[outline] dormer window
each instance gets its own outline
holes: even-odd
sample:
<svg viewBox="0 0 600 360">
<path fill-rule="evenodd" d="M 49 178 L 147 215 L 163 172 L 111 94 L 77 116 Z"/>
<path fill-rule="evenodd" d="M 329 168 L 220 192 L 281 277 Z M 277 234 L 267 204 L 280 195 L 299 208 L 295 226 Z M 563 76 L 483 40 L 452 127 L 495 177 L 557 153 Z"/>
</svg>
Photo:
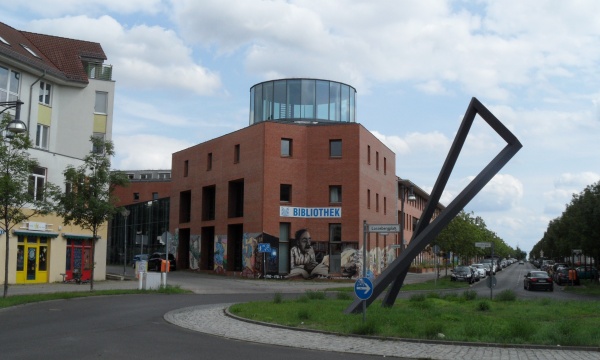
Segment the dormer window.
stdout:
<svg viewBox="0 0 600 360">
<path fill-rule="evenodd" d="M 38 58 L 40 58 L 39 55 L 36 54 L 32 49 L 25 45 L 23 44 L 19 44 L 32 55 Z"/>
<path fill-rule="evenodd" d="M 10 46 L 10 43 L 7 41 L 1 36 L 0 37 L 0 42 L 4 43 L 5 44 Z"/>
</svg>

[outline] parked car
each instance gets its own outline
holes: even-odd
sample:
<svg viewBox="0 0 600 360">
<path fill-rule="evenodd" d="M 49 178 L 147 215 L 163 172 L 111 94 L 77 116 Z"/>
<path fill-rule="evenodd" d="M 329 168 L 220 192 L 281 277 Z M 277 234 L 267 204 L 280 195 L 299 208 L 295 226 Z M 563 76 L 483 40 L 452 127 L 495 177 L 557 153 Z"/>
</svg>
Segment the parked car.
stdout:
<svg viewBox="0 0 600 360">
<path fill-rule="evenodd" d="M 161 261 L 166 259 L 165 253 L 160 253 L 156 252 L 151 255 L 148 260 L 148 271 L 161 271 Z M 173 254 L 169 254 L 169 271 L 175 271 L 176 269 L 176 262 L 175 258 Z"/>
<path fill-rule="evenodd" d="M 483 264 L 478 263 L 476 264 L 472 264 L 471 267 L 475 269 L 479 274 L 480 279 L 481 278 L 485 278 L 487 274 L 487 271 Z"/>
<path fill-rule="evenodd" d="M 149 257 L 149 255 L 147 254 L 139 254 L 133 256 L 131 264 L 134 269 L 137 261 L 147 261 Z"/>
<path fill-rule="evenodd" d="M 450 271 L 452 272 L 451 277 L 451 281 L 465 281 L 469 283 L 470 284 L 474 283 L 476 280 L 475 275 L 475 271 L 469 266 L 458 266 L 452 270 Z"/>
<path fill-rule="evenodd" d="M 499 269 L 497 267 L 496 261 L 492 259 L 483 259 L 482 262 L 483 266 L 484 265 L 488 264 L 491 268 L 492 274 L 494 274 L 495 275 L 498 270 L 499 272 Z M 488 271 L 488 275 L 490 274 Z"/>
<path fill-rule="evenodd" d="M 554 281 L 559 285 L 563 285 L 566 284 L 570 285 L 569 274 L 569 268 L 564 267 L 560 267 L 554 272 L 553 277 Z M 577 276 L 577 272 L 575 272 L 574 286 L 575 285 L 579 285 L 579 279 Z"/>
<path fill-rule="evenodd" d="M 518 264 L 520 265 L 524 265 L 524 261 L 523 260 L 519 260 Z"/>
<path fill-rule="evenodd" d="M 581 266 L 576 268 L 577 274 L 579 279 L 597 279 L 599 274 L 598 269 L 588 265 L 589 266 Z"/>
<path fill-rule="evenodd" d="M 569 266 L 565 263 L 555 263 L 547 270 L 546 271 L 553 277 L 554 277 L 554 273 L 558 270 L 562 268 L 566 268 Z"/>
<path fill-rule="evenodd" d="M 533 270 L 535 271 L 530 271 L 525 275 L 524 284 L 524 289 L 531 291 L 537 288 L 541 288 L 546 289 L 553 292 L 553 281 L 547 272 L 543 271 Z"/>
<path fill-rule="evenodd" d="M 492 274 L 492 264 L 490 263 L 484 263 L 482 264 L 486 272 L 486 276 L 491 276 Z"/>
</svg>

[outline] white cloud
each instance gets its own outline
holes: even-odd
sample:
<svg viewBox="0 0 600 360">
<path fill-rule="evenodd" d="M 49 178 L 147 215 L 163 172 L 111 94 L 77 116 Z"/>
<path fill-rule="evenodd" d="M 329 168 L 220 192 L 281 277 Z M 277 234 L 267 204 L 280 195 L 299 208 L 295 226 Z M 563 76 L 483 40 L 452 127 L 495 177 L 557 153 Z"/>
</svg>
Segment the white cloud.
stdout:
<svg viewBox="0 0 600 360">
<path fill-rule="evenodd" d="M 476 212 L 488 212 L 509 211 L 517 206 L 523 197 L 524 189 L 522 182 L 513 176 L 508 174 L 496 174 L 492 179 L 475 197 L 466 207 Z M 460 182 L 463 188 L 473 180 L 475 176 L 471 176 Z"/>
<path fill-rule="evenodd" d="M 99 42 L 102 46 L 108 58 L 108 63 L 113 64 L 113 78 L 118 81 L 119 86 L 135 89 L 159 89 L 165 91 L 172 89 L 204 95 L 215 94 L 221 87 L 221 82 L 218 74 L 196 63 L 192 56 L 192 51 L 177 35 L 174 31 L 157 26 L 138 25 L 127 28 L 110 16 L 103 16 L 96 19 L 83 15 L 53 19 L 34 20 L 31 25 L 33 31 L 59 36 Z"/>
<path fill-rule="evenodd" d="M 116 156 L 112 164 L 115 169 L 127 170 L 150 169 L 171 169 L 172 153 L 176 152 L 194 145 L 186 141 L 155 135 L 139 134 L 141 135 L 114 136 L 113 141 L 117 150 Z"/>
</svg>

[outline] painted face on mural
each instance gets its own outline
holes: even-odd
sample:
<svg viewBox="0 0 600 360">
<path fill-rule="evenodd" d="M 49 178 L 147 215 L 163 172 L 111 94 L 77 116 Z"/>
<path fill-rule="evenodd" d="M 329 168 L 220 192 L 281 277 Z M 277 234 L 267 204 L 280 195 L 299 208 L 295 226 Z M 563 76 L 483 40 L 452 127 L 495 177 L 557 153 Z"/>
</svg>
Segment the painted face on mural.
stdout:
<svg viewBox="0 0 600 360">
<path fill-rule="evenodd" d="M 311 247 L 311 237 L 309 232 L 307 231 L 306 231 L 302 233 L 298 242 L 298 246 L 302 253 L 306 253 Z"/>
</svg>

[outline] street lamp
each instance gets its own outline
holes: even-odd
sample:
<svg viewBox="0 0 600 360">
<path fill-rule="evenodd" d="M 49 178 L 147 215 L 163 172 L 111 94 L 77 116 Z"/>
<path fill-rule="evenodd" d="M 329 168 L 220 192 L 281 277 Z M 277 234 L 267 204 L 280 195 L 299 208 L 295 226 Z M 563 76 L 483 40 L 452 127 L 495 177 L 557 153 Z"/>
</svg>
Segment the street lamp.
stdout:
<svg viewBox="0 0 600 360">
<path fill-rule="evenodd" d="M 126 273 L 127 255 L 127 218 L 131 212 L 127 209 L 122 209 L 121 214 L 124 218 L 125 223 L 124 228 L 124 249 L 123 270 L 123 276 L 124 278 Z"/>
<path fill-rule="evenodd" d="M 6 107 L 0 111 L 0 115 L 10 108 L 15 108 L 15 116 L 13 120 L 8 123 L 5 129 L 7 138 L 11 138 L 19 134 L 27 132 L 27 125 L 20 120 L 20 108 L 23 102 L 19 100 L 15 101 L 5 102 L 0 102 L 0 106 Z M 8 213 L 5 213 L 4 223 L 5 229 L 4 228 L 6 242 L 5 247 L 5 257 L 4 280 L 3 296 L 6 297 L 8 290 L 8 278 L 9 246 L 9 241 L 10 237 L 9 232 L 9 217 Z M 7 163 L 6 170 L 6 176 L 8 180 L 10 177 L 10 169 Z M 7 198 L 8 198 L 8 194 L 4 194 Z"/>
<path fill-rule="evenodd" d="M 5 130 L 9 132 L 11 135 L 15 135 L 24 133 L 27 131 L 27 127 L 25 123 L 20 120 L 20 109 L 23 102 L 19 100 L 15 100 L 17 101 L 0 102 L 0 106 L 6 107 L 0 112 L 0 114 L 12 108 L 15 108 L 15 116 L 13 120 L 8 123 Z"/>
<path fill-rule="evenodd" d="M 404 211 L 405 199 L 406 186 L 404 184 L 400 184 L 401 188 L 400 192 L 401 198 L 401 229 L 400 233 L 401 247 L 402 252 L 406 247 L 404 236 L 405 224 L 405 215 Z M 407 199 L 407 200 L 412 202 L 416 200 L 412 184 L 409 189 L 409 193 Z"/>
</svg>

